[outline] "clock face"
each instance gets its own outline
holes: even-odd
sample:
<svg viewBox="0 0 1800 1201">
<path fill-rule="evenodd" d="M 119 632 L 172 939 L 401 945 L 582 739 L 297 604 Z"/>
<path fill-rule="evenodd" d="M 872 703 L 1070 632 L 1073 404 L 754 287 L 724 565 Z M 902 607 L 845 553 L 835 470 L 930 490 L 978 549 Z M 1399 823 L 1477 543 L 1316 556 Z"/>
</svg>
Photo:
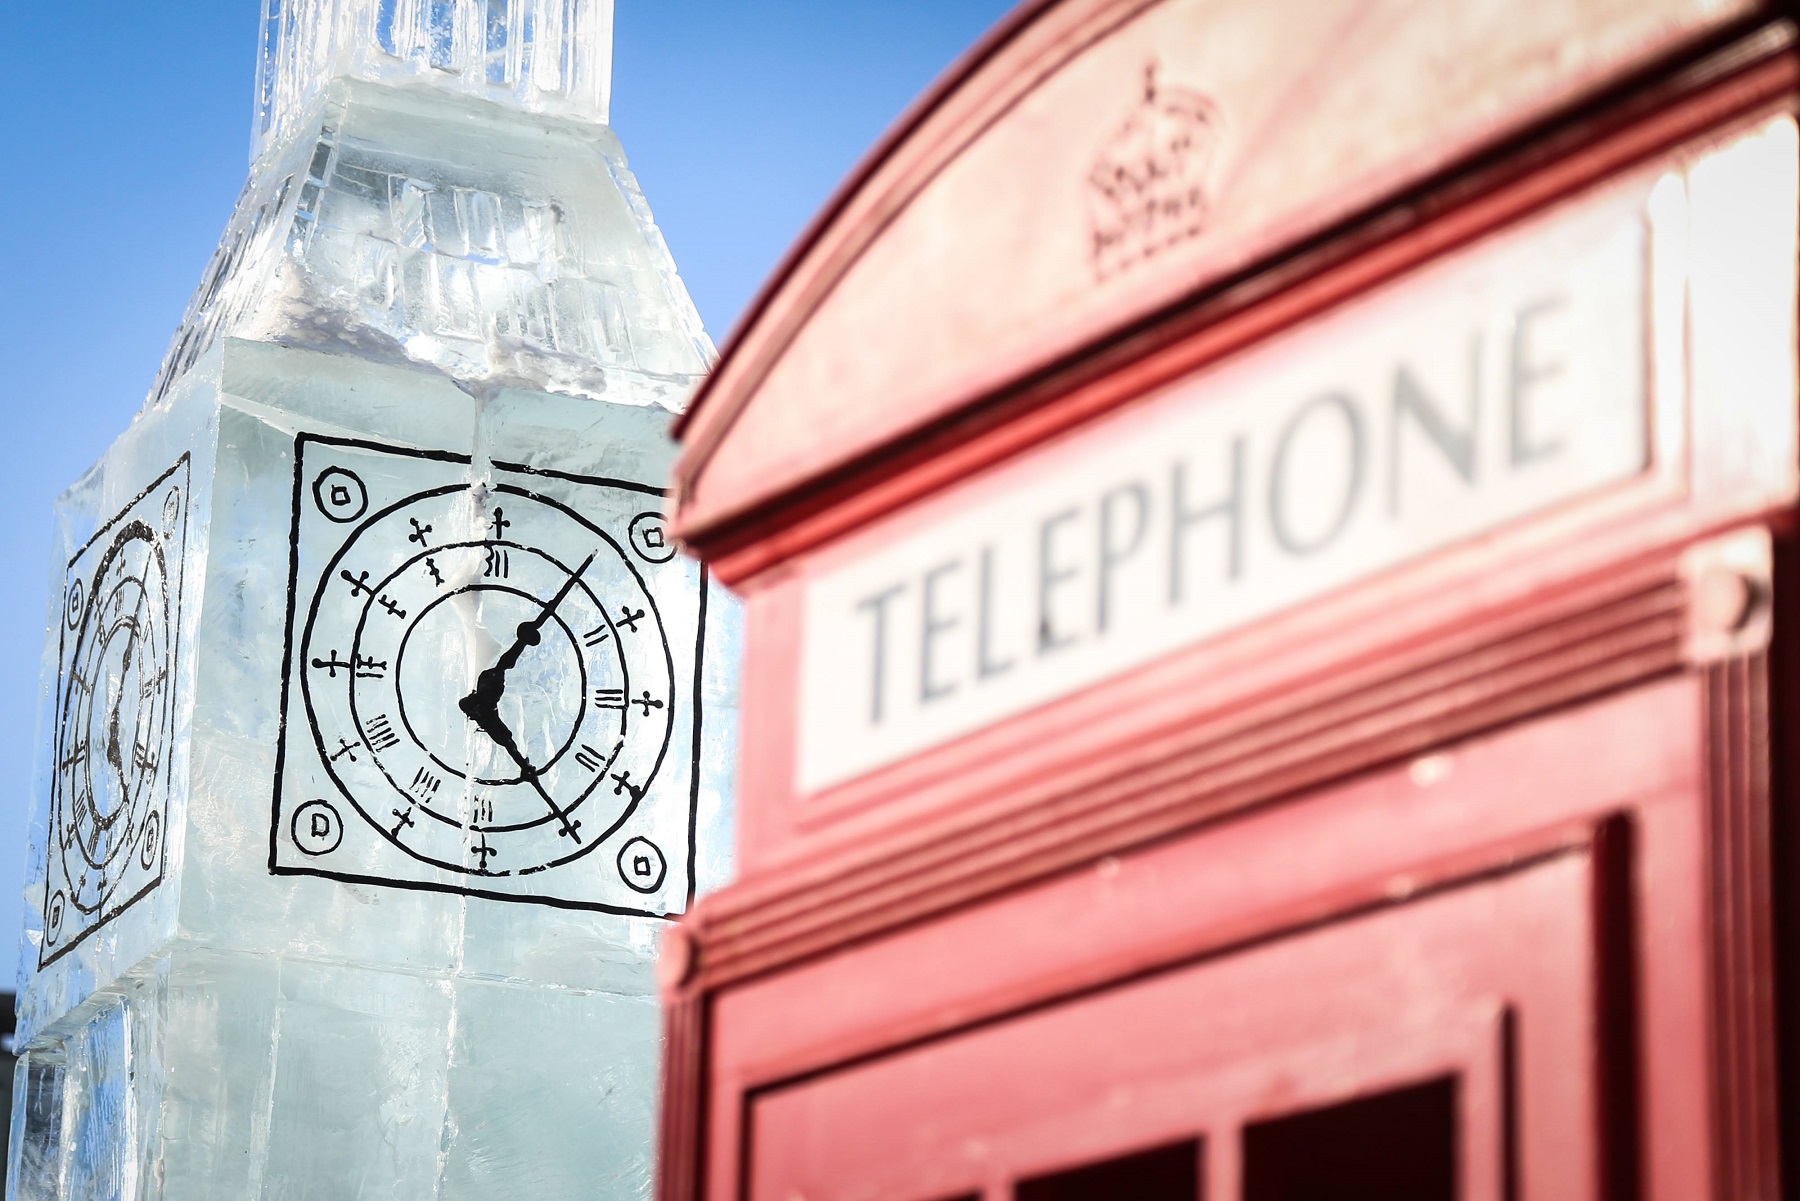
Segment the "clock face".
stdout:
<svg viewBox="0 0 1800 1201">
<path fill-rule="evenodd" d="M 274 869 L 657 915 L 685 908 L 693 796 L 694 673 L 699 659 L 701 577 L 666 541 L 657 490 L 633 483 L 557 476 L 498 466 L 479 479 L 459 457 L 303 436 L 299 443 L 285 728 L 273 834 Z"/>
<path fill-rule="evenodd" d="M 187 510 L 188 463 L 186 457 L 115 516 L 74 556 L 65 572 L 47 870 L 40 965 L 48 964 L 155 888 L 163 876 L 178 676 L 179 613 Z"/>
</svg>

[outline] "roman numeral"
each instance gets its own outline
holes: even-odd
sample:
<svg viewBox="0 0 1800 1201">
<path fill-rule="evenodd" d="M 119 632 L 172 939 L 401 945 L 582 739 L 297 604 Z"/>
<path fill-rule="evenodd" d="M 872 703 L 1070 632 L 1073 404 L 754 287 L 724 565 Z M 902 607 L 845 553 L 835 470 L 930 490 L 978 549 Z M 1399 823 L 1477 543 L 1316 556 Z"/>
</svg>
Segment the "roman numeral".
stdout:
<svg viewBox="0 0 1800 1201">
<path fill-rule="evenodd" d="M 373 751 L 379 752 L 384 751 L 398 744 L 400 739 L 392 730 L 390 719 L 384 714 L 378 714 L 364 725 L 365 740 Z"/>
<path fill-rule="evenodd" d="M 584 644 L 589 647 L 598 646 L 610 640 L 612 632 L 603 626 L 589 631 L 583 638 Z"/>
<path fill-rule="evenodd" d="M 594 704 L 601 709 L 623 710 L 626 706 L 625 692 L 621 689 L 596 689 L 594 695 Z"/>
<path fill-rule="evenodd" d="M 425 768 L 419 768 L 412 782 L 411 790 L 423 800 L 428 801 L 435 796 L 441 785 L 441 779 Z"/>
<path fill-rule="evenodd" d="M 601 752 L 584 743 L 576 756 L 577 763 L 591 772 L 598 772 L 602 764 Z"/>
</svg>

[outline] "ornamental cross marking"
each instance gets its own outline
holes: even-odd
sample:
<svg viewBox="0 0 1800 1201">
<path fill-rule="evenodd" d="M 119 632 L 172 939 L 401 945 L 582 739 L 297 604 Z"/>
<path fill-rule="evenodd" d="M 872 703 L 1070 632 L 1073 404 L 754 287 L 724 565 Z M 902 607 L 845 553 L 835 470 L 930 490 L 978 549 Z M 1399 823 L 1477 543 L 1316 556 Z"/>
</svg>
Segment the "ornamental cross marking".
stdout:
<svg viewBox="0 0 1800 1201">
<path fill-rule="evenodd" d="M 313 668 L 327 670 L 331 679 L 336 679 L 338 670 L 342 669 L 348 671 L 353 667 L 352 663 L 342 661 L 339 657 L 334 648 L 330 653 L 330 660 L 325 660 L 315 657 L 310 661 Z"/>
</svg>

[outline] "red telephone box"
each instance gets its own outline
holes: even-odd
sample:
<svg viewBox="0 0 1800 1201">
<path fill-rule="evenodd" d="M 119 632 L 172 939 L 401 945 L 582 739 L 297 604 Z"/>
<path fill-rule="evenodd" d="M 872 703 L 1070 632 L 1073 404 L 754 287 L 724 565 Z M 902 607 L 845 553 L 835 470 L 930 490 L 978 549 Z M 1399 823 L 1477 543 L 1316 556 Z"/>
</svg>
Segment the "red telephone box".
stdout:
<svg viewBox="0 0 1800 1201">
<path fill-rule="evenodd" d="M 704 900 L 664 946 L 668 1023 L 662 1201 L 1065 1201 L 1094 1195 L 1189 1201 L 1778 1198 L 1800 1076 L 1793 794 L 1796 557 L 1800 53 L 1786 7 L 1750 1 L 1044 0 L 1022 6 L 918 105 L 833 202 L 760 298 L 683 425 L 677 530 L 747 602 L 738 884 Z"/>
</svg>

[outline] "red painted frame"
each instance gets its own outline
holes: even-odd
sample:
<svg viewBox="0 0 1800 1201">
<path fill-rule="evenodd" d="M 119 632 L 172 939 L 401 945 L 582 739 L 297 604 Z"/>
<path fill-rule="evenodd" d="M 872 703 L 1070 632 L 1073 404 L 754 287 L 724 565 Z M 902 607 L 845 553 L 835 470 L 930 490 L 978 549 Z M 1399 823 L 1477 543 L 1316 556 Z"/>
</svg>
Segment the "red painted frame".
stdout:
<svg viewBox="0 0 1800 1201">
<path fill-rule="evenodd" d="M 1593 960 L 1601 979 L 1594 1005 L 1640 1054 L 1642 1089 L 1629 1077 L 1633 1055 L 1598 1040 L 1594 1054 L 1614 1058 L 1597 1076 L 1611 1082 L 1613 1104 L 1641 1103 L 1646 1197 L 1657 1199 L 1741 1196 L 1708 1189 L 1720 1166 L 1697 1131 L 1708 1127 L 1707 1098 L 1720 1086 L 1709 1064 L 1708 931 L 1720 922 L 1715 871 L 1705 852 L 1720 809 L 1737 803 L 1712 794 L 1720 748 L 1707 746 L 1708 710 L 1725 702 L 1734 675 L 1750 666 L 1675 678 L 1434 753 L 1424 759 L 1099 863 L 1094 866 L 720 992 L 710 1000 L 708 1187 L 702 1196 L 718 1201 L 737 1195 L 737 1165 L 756 1159 L 742 1141 L 755 1100 L 768 1090 L 881 1055 L 919 1047 L 1182 964 L 1213 959 L 1299 931 L 1317 930 L 1564 854 L 1595 855 L 1602 861 L 1591 921 L 1615 931 Z M 1636 924 L 1635 938 L 1619 939 L 1620 922 Z M 1529 785 L 1521 787 L 1519 764 L 1531 764 Z"/>
<path fill-rule="evenodd" d="M 1441 177 L 1241 279 L 1181 303 L 845 468 L 734 522 L 686 532 L 748 601 L 743 778 L 745 880 L 703 902 L 665 946 L 669 1036 L 660 1187 L 663 1201 L 788 1201 L 759 1140 L 775 1129 L 762 1108 L 878 1063 L 899 1063 L 1054 1009 L 1074 1012 L 1138 981 L 1318 933 L 1327 938 L 1516 877 L 1529 865 L 1590 864 L 1592 1060 L 1598 1197 L 1678 1201 L 1781 1196 L 1781 1062 L 1800 1070 L 1799 934 L 1778 907 L 1774 862 L 1800 866 L 1800 835 L 1772 815 L 1772 779 L 1785 797 L 1793 761 L 1771 729 L 1792 729 L 1799 676 L 1790 503 L 1709 509 L 1669 495 L 1620 500 L 1581 537 L 1523 547 L 1475 597 L 1439 562 L 1439 583 L 1382 608 L 1342 594 L 1222 645 L 1205 647 L 860 783 L 863 793 L 815 819 L 797 810 L 791 784 L 802 572 L 856 531 L 1088 422 L 1181 375 L 1477 237 L 1668 152 L 1795 108 L 1800 76 L 1792 25 L 1775 20 L 1701 56 L 1664 66 Z M 1745 611 L 1719 616 L 1692 549 L 1735 528 L 1774 538 L 1775 575 L 1750 573 Z M 1100 729 L 1056 770 L 1031 769 L 1028 751 Z M 1097 716 L 1126 692 L 1133 704 L 1110 725 Z M 1529 962 L 1529 948 L 1495 956 L 1495 971 Z M 1520 1196 L 1570 1195 L 1525 1178 Z M 1338 632 L 1295 646 L 1294 630 Z M 929 1089 L 899 1100 L 930 1107 Z"/>
</svg>

